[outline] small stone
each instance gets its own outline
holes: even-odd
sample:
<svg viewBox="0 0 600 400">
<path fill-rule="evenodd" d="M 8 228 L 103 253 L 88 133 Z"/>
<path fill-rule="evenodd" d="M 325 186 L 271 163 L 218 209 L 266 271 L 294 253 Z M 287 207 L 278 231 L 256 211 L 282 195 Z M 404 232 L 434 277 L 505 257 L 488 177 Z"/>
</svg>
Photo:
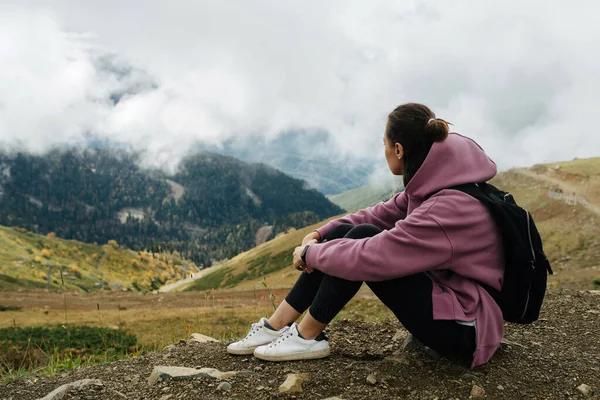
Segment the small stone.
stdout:
<svg viewBox="0 0 600 400">
<path fill-rule="evenodd" d="M 311 374 L 303 373 L 301 374 L 288 374 L 285 381 L 283 383 L 279 388 L 279 393 L 302 393 L 302 383 L 309 379 L 310 375 Z"/>
<path fill-rule="evenodd" d="M 466 373 L 461 376 L 461 379 L 467 381 L 476 381 L 478 377 L 477 376 L 472 374 Z"/>
<path fill-rule="evenodd" d="M 172 379 L 174 380 L 195 379 L 216 379 L 220 380 L 227 379 L 233 376 L 240 374 L 240 372 L 236 371 L 221 372 L 221 371 L 211 368 L 203 368 L 199 369 L 182 367 L 160 366 L 156 366 L 148 379 L 148 385 L 151 386 L 160 381 L 164 381 Z M 244 371 L 244 375 L 250 371 Z"/>
<path fill-rule="evenodd" d="M 407 334 L 406 330 L 402 329 L 398 329 L 392 338 L 392 341 L 396 342 L 402 340 L 403 340 L 406 338 Z"/>
<path fill-rule="evenodd" d="M 161 398 L 160 396 L 160 400 L 168 400 L 172 398 L 173 394 L 169 394 L 165 395 L 164 394 Z"/>
<path fill-rule="evenodd" d="M 330 397 L 322 400 L 344 400 L 340 397 L 336 396 L 334 397 Z"/>
<path fill-rule="evenodd" d="M 374 374 L 370 374 L 366 379 L 369 384 L 374 385 L 377 383 L 377 379 L 375 375 Z"/>
<path fill-rule="evenodd" d="M 405 340 L 404 341 L 402 348 L 406 351 L 413 351 L 424 347 L 424 345 L 417 339 L 411 334 L 409 333 Z"/>
<path fill-rule="evenodd" d="M 232 389 L 232 385 L 228 382 L 222 382 L 217 386 L 217 390 L 219 390 L 228 391 Z"/>
<path fill-rule="evenodd" d="M 266 388 L 263 386 L 259 386 L 255 389 L 258 391 L 264 390 Z"/>
<path fill-rule="evenodd" d="M 165 352 L 169 352 L 177 348 L 176 347 L 176 346 L 172 344 L 171 345 L 165 346 L 162 351 Z"/>
<path fill-rule="evenodd" d="M 505 338 L 504 337 L 501 341 L 501 344 L 511 346 L 517 346 L 522 348 L 527 349 L 527 346 L 521 344 L 507 339 Z"/>
<path fill-rule="evenodd" d="M 397 356 L 396 355 L 394 356 L 389 356 L 384 359 L 384 361 L 388 361 L 394 363 L 405 365 L 410 365 L 410 360 L 405 357 L 406 356 L 401 355 Z"/>
<path fill-rule="evenodd" d="M 192 333 L 189 338 L 188 341 L 200 343 L 218 342 L 217 340 L 209 336 L 198 333 Z"/>
<path fill-rule="evenodd" d="M 70 390 L 74 389 L 78 389 L 90 385 L 103 385 L 102 381 L 95 379 L 85 379 L 77 381 L 67 384 L 63 385 L 54 390 L 44 397 L 39 400 L 56 400 L 64 398 Z"/>
<path fill-rule="evenodd" d="M 499 390 L 504 390 L 504 389 L 503 385 L 498 385 L 497 388 Z"/>
<path fill-rule="evenodd" d="M 586 384 L 581 384 L 581 385 L 577 387 L 577 390 L 583 394 L 585 396 L 590 398 L 593 393 L 593 392 L 590 386 Z"/>
<path fill-rule="evenodd" d="M 485 390 L 481 387 L 477 385 L 473 385 L 470 395 L 472 399 L 482 399 L 486 397 L 486 395 Z"/>
<path fill-rule="evenodd" d="M 127 399 L 127 396 L 121 392 L 118 391 L 113 389 L 110 389 L 111 392 L 118 396 L 122 398 Z"/>
</svg>

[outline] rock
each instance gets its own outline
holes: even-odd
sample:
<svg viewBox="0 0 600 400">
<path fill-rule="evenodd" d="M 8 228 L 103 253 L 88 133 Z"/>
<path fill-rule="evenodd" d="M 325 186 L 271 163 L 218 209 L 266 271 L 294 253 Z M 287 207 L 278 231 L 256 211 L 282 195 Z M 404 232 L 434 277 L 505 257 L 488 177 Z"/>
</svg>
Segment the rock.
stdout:
<svg viewBox="0 0 600 400">
<path fill-rule="evenodd" d="M 172 344 L 170 345 L 166 346 L 161 350 L 164 352 L 169 352 L 175 349 L 176 347 L 176 346 Z"/>
<path fill-rule="evenodd" d="M 469 373 L 466 373 L 461 376 L 462 381 L 463 380 L 468 381 L 475 381 L 479 378 L 477 376 Z"/>
<path fill-rule="evenodd" d="M 373 374 L 369 374 L 366 379 L 368 384 L 375 385 L 377 383 L 377 379 L 375 375 Z"/>
<path fill-rule="evenodd" d="M 503 385 L 498 385 L 497 388 L 499 390 L 504 390 L 504 389 Z"/>
<path fill-rule="evenodd" d="M 258 391 L 260 391 L 266 389 L 264 386 L 259 386 L 255 389 Z"/>
<path fill-rule="evenodd" d="M 388 361 L 394 363 L 405 365 L 410 365 L 410 360 L 405 357 L 406 356 L 399 355 L 397 356 L 389 356 L 384 359 L 384 361 Z"/>
<path fill-rule="evenodd" d="M 166 394 L 168 395 L 164 395 L 158 400 L 168 400 L 172 398 L 173 396 L 173 394 Z"/>
<path fill-rule="evenodd" d="M 581 384 L 581 385 L 577 387 L 577 390 L 583 394 L 585 396 L 590 398 L 593 393 L 593 392 L 590 386 L 586 384 Z"/>
<path fill-rule="evenodd" d="M 407 337 L 405 339 L 402 348 L 406 351 L 413 351 L 424 347 L 424 345 L 417 339 L 411 334 L 409 333 Z"/>
<path fill-rule="evenodd" d="M 279 393 L 302 393 L 302 386 L 303 382 L 309 379 L 310 375 L 309 373 L 294 374 L 292 373 L 287 375 L 286 379 L 283 383 L 279 388 Z"/>
<path fill-rule="evenodd" d="M 196 333 L 192 333 L 189 338 L 188 341 L 192 342 L 205 343 L 214 342 L 218 342 L 217 340 L 211 337 L 202 334 Z"/>
<path fill-rule="evenodd" d="M 340 397 L 336 396 L 334 397 L 330 397 L 322 400 L 344 400 Z"/>
<path fill-rule="evenodd" d="M 504 337 L 501 341 L 501 344 L 506 345 L 513 346 L 517 346 L 521 347 L 525 349 L 527 349 L 527 346 L 521 344 L 507 339 L 505 338 Z"/>
<path fill-rule="evenodd" d="M 485 390 L 481 387 L 477 385 L 473 385 L 470 395 L 472 399 L 482 399 L 486 397 L 486 395 Z"/>
<path fill-rule="evenodd" d="M 217 390 L 220 390 L 227 391 L 232 389 L 232 385 L 228 382 L 222 382 L 217 386 Z"/>
<path fill-rule="evenodd" d="M 400 329 L 399 328 L 392 338 L 392 341 L 396 342 L 402 340 L 403 340 L 406 338 L 407 334 L 406 330 L 402 329 Z"/>
<path fill-rule="evenodd" d="M 211 368 L 204 368 L 198 369 L 181 367 L 161 366 L 155 366 L 153 371 L 148 379 L 148 385 L 152 386 L 157 382 L 172 379 L 176 380 L 195 379 L 214 379 L 223 380 L 239 374 L 244 375 L 248 375 L 251 371 L 232 371 L 224 372 Z"/>
<path fill-rule="evenodd" d="M 85 379 L 77 381 L 67 384 L 63 385 L 54 390 L 44 397 L 39 400 L 58 400 L 64 398 L 71 389 L 79 388 L 90 385 L 95 385 L 102 386 L 103 384 L 101 380 L 95 379 Z"/>
<path fill-rule="evenodd" d="M 123 393 L 113 389 L 109 389 L 110 391 L 111 392 L 118 396 L 122 398 L 127 399 L 127 396 Z"/>
</svg>

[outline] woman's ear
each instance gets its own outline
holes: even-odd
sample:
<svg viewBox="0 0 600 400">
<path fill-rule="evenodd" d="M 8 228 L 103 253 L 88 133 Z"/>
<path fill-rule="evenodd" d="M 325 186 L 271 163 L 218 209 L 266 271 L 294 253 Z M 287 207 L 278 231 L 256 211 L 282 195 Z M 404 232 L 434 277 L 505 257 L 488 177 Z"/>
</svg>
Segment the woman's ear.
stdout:
<svg viewBox="0 0 600 400">
<path fill-rule="evenodd" d="M 403 147 L 400 143 L 396 142 L 394 148 L 395 146 L 395 155 L 397 156 L 398 160 L 401 160 L 403 156 Z"/>
</svg>

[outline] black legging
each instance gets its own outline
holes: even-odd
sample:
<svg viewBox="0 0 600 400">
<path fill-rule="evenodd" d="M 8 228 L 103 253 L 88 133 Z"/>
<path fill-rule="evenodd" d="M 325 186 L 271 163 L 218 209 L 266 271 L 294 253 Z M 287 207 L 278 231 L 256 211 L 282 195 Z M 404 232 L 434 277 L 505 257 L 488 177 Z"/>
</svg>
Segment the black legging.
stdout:
<svg viewBox="0 0 600 400">
<path fill-rule="evenodd" d="M 459 324 L 455 321 L 433 319 L 432 304 L 432 281 L 426 274 L 421 273 L 405 277 L 378 282 L 366 282 L 375 295 L 392 311 L 404 327 L 425 345 L 441 354 L 466 360 L 472 360 L 475 344 L 475 331 L 473 327 Z M 362 281 L 351 281 L 331 276 L 317 270 L 310 273 L 302 273 L 285 300 L 298 312 L 302 313 L 310 307 L 310 315 L 321 323 L 328 324 L 354 296 L 362 285 Z M 355 226 L 348 224 L 342 224 L 335 227 L 323 238 L 323 242 L 341 238 L 359 239 L 373 236 L 381 232 L 380 228 L 367 224 Z"/>
</svg>

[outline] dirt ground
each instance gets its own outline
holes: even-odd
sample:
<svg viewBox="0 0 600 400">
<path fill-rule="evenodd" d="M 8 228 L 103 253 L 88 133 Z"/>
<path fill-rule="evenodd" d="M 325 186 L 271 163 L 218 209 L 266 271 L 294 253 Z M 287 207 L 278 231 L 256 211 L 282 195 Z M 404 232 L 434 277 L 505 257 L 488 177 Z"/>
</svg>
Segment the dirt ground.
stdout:
<svg viewBox="0 0 600 400">
<path fill-rule="evenodd" d="M 225 352 L 226 343 L 199 344 L 195 343 L 179 343 L 170 351 L 151 353 L 132 359 L 101 365 L 44 378 L 33 376 L 0 386 L 0 400 L 38 399 L 63 384 L 86 378 L 100 379 L 103 384 L 70 391 L 63 399 L 236 399 L 323 399 L 334 396 L 346 399 L 468 399 L 474 384 L 483 388 L 488 399 L 582 399 L 586 397 L 576 389 L 582 384 L 588 384 L 594 392 L 588 398 L 600 399 L 600 292 L 564 289 L 550 289 L 540 321 L 524 326 L 510 324 L 506 326 L 505 338 L 508 342 L 502 345 L 489 365 L 471 370 L 422 350 L 402 351 L 402 337 L 394 342 L 392 338 L 401 327 L 397 321 L 374 322 L 340 321 L 328 328 L 333 354 L 325 360 L 276 363 L 261 362 L 250 356 L 232 356 Z M 216 368 L 222 371 L 252 371 L 251 375 L 228 378 L 232 386 L 230 391 L 217 391 L 217 381 L 201 380 L 169 381 L 150 386 L 146 381 L 155 365 Z M 303 393 L 278 395 L 278 388 L 288 373 L 310 373 L 310 379 L 303 384 Z M 373 373 L 377 379 L 374 384 L 368 382 L 367 377 Z"/>
</svg>

